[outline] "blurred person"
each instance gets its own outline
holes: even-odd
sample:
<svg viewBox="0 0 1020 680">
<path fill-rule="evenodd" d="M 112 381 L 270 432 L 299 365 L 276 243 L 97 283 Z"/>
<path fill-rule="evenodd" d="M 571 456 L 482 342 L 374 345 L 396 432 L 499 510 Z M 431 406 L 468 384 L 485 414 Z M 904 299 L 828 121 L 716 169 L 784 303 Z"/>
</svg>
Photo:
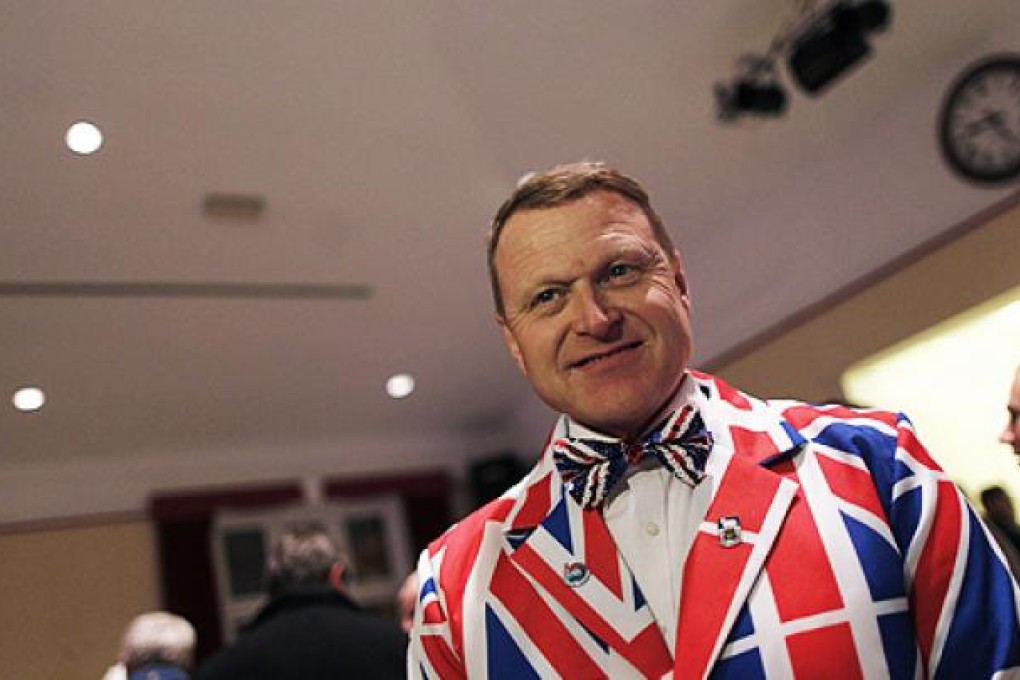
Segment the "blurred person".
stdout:
<svg viewBox="0 0 1020 680">
<path fill-rule="evenodd" d="M 365 611 L 348 596 L 343 579 L 345 565 L 328 533 L 316 522 L 291 527 L 272 547 L 267 566 L 269 600 L 242 632 L 237 641 L 202 664 L 196 675 L 196 680 L 261 679 L 309 680 L 327 678 L 389 679 L 405 677 L 403 661 L 406 654 L 407 638 L 396 623 L 384 620 Z"/>
<path fill-rule="evenodd" d="M 118 663 L 109 669 L 102 680 L 186 680 L 192 667 L 196 638 L 195 630 L 188 621 L 181 617 L 165 612 L 148 612 L 133 619 L 125 631 L 118 656 Z"/>
<path fill-rule="evenodd" d="M 403 582 L 397 594 L 397 609 L 401 627 L 406 633 L 410 632 L 413 622 L 414 612 L 418 594 L 418 580 L 416 571 L 412 571 Z"/>
<path fill-rule="evenodd" d="M 1015 371 L 1014 379 L 1009 394 L 1007 404 L 1007 423 L 1000 435 L 999 441 L 1011 447 L 1015 455 L 1020 457 L 1020 366 Z"/>
<path fill-rule="evenodd" d="M 1002 551 L 1013 572 L 1014 578 L 1020 579 L 1020 527 L 1017 523 L 1013 501 L 1007 492 L 1001 486 L 992 486 L 981 490 L 980 499 L 983 508 L 986 524 Z"/>
<path fill-rule="evenodd" d="M 1017 591 L 1007 568 L 958 488 L 932 460 L 904 416 L 882 411 L 757 399 L 715 377 L 692 369 L 691 297 L 681 256 L 638 182 L 601 163 L 577 163 L 530 175 L 520 182 L 492 219 L 488 256 L 495 315 L 510 354 L 538 396 L 560 415 L 534 469 L 503 495 L 459 522 L 422 552 L 417 568 L 421 585 L 407 665 L 411 677 L 613 677 L 838 677 L 913 678 L 925 676 L 980 678 L 1018 673 L 1020 651 Z"/>
</svg>

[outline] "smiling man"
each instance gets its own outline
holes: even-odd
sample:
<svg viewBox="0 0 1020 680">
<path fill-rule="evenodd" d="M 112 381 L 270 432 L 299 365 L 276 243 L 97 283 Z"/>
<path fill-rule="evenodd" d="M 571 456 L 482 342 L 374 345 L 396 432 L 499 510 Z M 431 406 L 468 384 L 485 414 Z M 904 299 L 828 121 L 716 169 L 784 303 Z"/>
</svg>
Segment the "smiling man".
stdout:
<svg viewBox="0 0 1020 680">
<path fill-rule="evenodd" d="M 497 319 L 511 354 L 538 395 L 561 416 L 531 473 L 501 497 L 469 516 L 428 547 L 419 560 L 419 596 L 409 653 L 409 673 L 415 677 L 611 677 L 847 677 L 986 677 L 1020 664 L 1020 627 L 1014 583 L 969 504 L 919 443 L 906 419 L 891 413 L 758 400 L 688 366 L 692 354 L 691 303 L 680 254 L 638 182 L 601 163 L 579 163 L 528 176 L 497 212 L 490 237 L 489 266 Z"/>
</svg>

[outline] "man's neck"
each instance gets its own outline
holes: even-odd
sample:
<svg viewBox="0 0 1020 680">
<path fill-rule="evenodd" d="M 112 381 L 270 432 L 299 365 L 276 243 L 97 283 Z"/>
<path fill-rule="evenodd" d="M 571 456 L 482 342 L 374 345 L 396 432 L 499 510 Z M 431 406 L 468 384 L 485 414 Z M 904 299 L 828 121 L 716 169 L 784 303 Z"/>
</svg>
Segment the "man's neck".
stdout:
<svg viewBox="0 0 1020 680">
<path fill-rule="evenodd" d="M 674 391 L 653 414 L 641 422 L 639 426 L 630 428 L 623 428 L 619 431 L 614 431 L 590 425 L 570 416 L 570 421 L 575 423 L 594 433 L 610 438 L 617 439 L 625 443 L 635 443 L 641 441 L 673 411 L 679 406 L 678 402 L 689 379 L 686 371 Z"/>
</svg>

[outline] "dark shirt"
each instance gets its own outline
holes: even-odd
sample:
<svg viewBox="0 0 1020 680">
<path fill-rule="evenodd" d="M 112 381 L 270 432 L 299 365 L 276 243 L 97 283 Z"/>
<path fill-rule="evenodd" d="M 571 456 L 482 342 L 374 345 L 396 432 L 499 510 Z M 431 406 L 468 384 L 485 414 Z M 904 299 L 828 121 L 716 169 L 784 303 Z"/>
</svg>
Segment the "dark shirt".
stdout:
<svg viewBox="0 0 1020 680">
<path fill-rule="evenodd" d="M 1015 522 L 1003 521 L 985 516 L 988 522 L 995 525 L 999 530 L 1010 542 L 1020 552 L 1020 527 Z"/>
<path fill-rule="evenodd" d="M 348 597 L 332 589 L 318 588 L 290 592 L 274 599 L 261 610 L 233 645 L 223 650 L 201 666 L 195 676 L 196 680 L 242 679 L 247 680 L 277 679 L 294 680 L 333 678 L 386 679 L 406 677 L 407 636 L 396 623 L 387 621 L 364 611 Z"/>
</svg>

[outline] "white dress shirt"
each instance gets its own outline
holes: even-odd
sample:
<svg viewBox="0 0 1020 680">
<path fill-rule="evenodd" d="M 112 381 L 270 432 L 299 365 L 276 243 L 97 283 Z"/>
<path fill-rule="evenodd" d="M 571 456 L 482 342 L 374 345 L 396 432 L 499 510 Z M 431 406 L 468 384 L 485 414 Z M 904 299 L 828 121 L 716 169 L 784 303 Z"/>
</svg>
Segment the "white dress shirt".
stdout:
<svg viewBox="0 0 1020 680">
<path fill-rule="evenodd" d="M 712 481 L 710 467 L 704 480 L 695 488 L 688 487 L 652 457 L 647 457 L 632 467 L 609 493 L 603 513 L 609 532 L 634 576 L 663 634 L 671 653 L 675 656 L 676 634 L 683 565 L 711 499 Z M 686 379 L 672 402 L 672 409 L 700 401 L 691 380 Z M 610 439 L 571 420 L 568 424 L 569 436 L 599 439 Z"/>
</svg>

